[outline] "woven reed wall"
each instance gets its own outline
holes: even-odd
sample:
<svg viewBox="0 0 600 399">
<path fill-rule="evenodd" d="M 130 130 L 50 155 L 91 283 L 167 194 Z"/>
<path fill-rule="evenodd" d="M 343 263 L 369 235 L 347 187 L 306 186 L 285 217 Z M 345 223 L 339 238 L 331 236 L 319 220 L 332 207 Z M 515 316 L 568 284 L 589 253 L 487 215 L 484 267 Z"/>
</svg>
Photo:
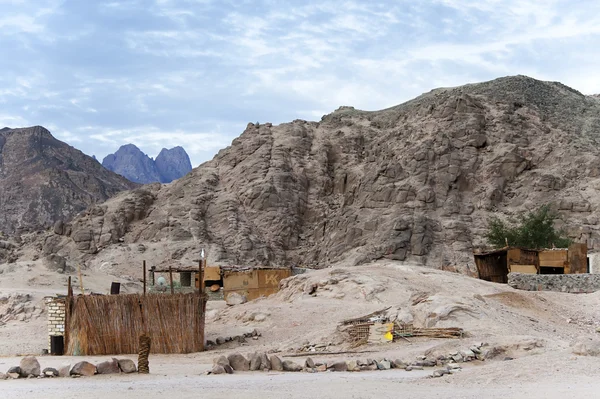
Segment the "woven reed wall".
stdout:
<svg viewBox="0 0 600 399">
<path fill-rule="evenodd" d="M 90 295 L 67 298 L 66 321 L 66 355 L 98 355 L 131 354 L 138 352 L 139 336 L 145 332 L 150 336 L 152 353 L 185 353 L 198 352 L 204 350 L 204 316 L 206 299 L 196 294 L 150 294 L 145 296 L 135 294 L 131 295 Z"/>
</svg>

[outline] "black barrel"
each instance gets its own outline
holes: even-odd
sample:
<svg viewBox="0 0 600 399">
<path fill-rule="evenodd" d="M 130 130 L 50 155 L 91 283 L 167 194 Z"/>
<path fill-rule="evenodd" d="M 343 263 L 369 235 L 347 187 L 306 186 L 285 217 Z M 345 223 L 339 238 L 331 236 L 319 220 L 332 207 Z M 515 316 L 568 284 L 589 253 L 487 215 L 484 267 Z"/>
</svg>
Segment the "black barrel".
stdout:
<svg viewBox="0 0 600 399">
<path fill-rule="evenodd" d="M 118 282 L 112 282 L 111 287 L 111 295 L 118 295 L 120 292 L 120 283 Z"/>
<path fill-rule="evenodd" d="M 60 356 L 64 354 L 64 336 L 51 336 L 50 339 L 51 348 L 50 353 L 55 356 Z"/>
</svg>

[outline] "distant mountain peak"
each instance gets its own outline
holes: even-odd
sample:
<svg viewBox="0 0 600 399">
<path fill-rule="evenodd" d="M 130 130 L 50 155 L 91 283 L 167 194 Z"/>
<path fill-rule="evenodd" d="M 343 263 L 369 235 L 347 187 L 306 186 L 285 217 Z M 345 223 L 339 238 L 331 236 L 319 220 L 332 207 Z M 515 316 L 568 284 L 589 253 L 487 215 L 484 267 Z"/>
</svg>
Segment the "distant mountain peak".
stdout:
<svg viewBox="0 0 600 399">
<path fill-rule="evenodd" d="M 192 168 L 188 155 L 183 148 L 179 146 L 169 149 L 163 148 L 155 160 L 144 153 L 134 144 L 127 144 L 122 146 L 113 154 L 107 155 L 102 162 L 103 166 L 112 171 L 119 174 L 132 181 L 138 183 L 147 184 L 155 182 L 168 183 L 181 177 L 190 172 Z"/>
</svg>

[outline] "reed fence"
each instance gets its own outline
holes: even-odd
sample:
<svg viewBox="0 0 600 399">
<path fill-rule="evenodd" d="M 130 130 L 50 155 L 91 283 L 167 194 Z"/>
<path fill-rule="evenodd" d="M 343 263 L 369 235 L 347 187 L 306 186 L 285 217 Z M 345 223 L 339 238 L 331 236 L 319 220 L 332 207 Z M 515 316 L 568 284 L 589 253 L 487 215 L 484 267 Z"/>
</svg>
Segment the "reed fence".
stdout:
<svg viewBox="0 0 600 399">
<path fill-rule="evenodd" d="M 189 353 L 202 351 L 204 347 L 204 319 L 206 298 L 196 293 L 185 294 L 111 295 L 85 295 L 67 297 L 65 342 L 67 355 L 106 355 L 139 353 L 139 336 L 145 333 L 150 336 L 152 353 Z"/>
</svg>

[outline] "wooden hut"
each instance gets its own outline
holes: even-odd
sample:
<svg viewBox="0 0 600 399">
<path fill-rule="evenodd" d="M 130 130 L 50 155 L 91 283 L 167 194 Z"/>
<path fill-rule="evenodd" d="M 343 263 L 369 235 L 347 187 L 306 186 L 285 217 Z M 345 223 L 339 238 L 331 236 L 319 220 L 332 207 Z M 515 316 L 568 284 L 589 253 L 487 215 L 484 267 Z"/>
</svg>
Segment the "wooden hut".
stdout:
<svg viewBox="0 0 600 399">
<path fill-rule="evenodd" d="M 541 250 L 512 247 L 507 247 L 492 251 L 486 252 L 474 253 L 474 258 L 480 279 L 501 283 L 508 283 L 508 273 L 514 272 L 519 273 L 542 274 L 575 274 L 587 272 L 587 244 L 576 243 L 570 245 L 568 249 L 545 249 Z"/>
</svg>

